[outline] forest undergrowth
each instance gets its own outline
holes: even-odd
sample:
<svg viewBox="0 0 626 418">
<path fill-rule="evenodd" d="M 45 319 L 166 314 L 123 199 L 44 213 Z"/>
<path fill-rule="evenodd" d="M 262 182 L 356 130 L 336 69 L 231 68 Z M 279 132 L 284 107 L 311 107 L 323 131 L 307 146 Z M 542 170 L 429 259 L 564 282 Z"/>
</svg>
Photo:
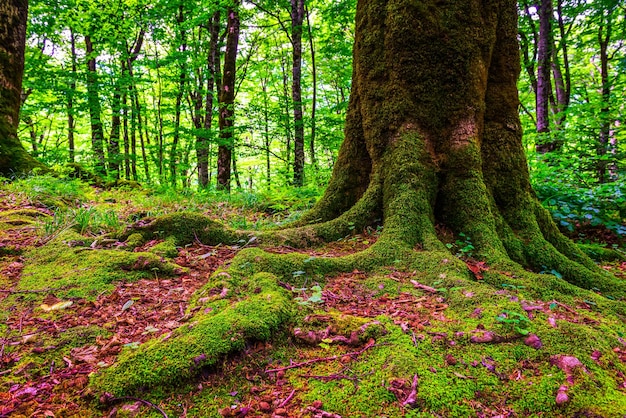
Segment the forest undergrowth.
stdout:
<svg viewBox="0 0 626 418">
<path fill-rule="evenodd" d="M 374 225 L 322 246 L 298 249 L 285 245 L 266 245 L 261 252 L 254 234 L 245 239 L 207 244 L 202 229 L 189 222 L 186 241 L 161 229 L 149 229 L 155 220 L 191 214 L 228 225 L 234 230 L 264 230 L 293 220 L 314 201 L 313 193 L 274 201 L 270 195 L 236 194 L 228 198 L 222 195 L 157 192 L 128 186 L 110 189 L 94 188 L 79 181 L 40 176 L 2 185 L 0 194 L 0 417 L 236 417 L 496 417 L 546 416 L 621 417 L 626 409 L 626 322 L 597 292 L 538 291 L 536 283 L 558 283 L 560 271 L 535 271 L 522 276 L 516 271 L 497 271 L 473 254 L 472 237 L 437 231 L 450 252 L 430 269 L 409 268 L 400 261 L 366 271 L 325 272 L 317 267 L 326 259 L 357 254 L 374 244 L 382 231 Z M 583 218 L 562 226 L 606 270 L 622 280 L 626 279 L 624 242 L 615 225 L 585 223 Z M 263 262 L 272 264 L 272 274 L 264 273 Z"/>
</svg>

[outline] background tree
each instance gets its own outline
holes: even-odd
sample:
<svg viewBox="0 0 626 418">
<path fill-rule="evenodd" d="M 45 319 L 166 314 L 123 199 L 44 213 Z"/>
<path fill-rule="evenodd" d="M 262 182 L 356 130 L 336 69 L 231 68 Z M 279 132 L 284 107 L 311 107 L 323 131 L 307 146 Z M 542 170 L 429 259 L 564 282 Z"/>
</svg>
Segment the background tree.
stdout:
<svg viewBox="0 0 626 418">
<path fill-rule="evenodd" d="M 36 167 L 41 167 L 41 164 L 28 154 L 19 140 L 17 134 L 22 91 L 22 79 L 24 71 L 24 61 L 26 30 L 28 7 L 27 0 L 10 0 L 0 5 L 0 175 L 9 176 L 29 171 Z"/>
<path fill-rule="evenodd" d="M 218 175 L 217 180 L 219 189 L 230 190 L 232 152 L 234 144 L 234 109 L 236 65 L 240 28 L 240 24 L 238 6 L 238 1 L 235 5 L 228 8 L 227 15 L 227 23 L 226 48 L 224 56 L 223 75 L 221 81 L 221 86 L 219 100 L 219 119 L 220 141 L 218 149 L 218 159 L 217 163 L 218 171 Z"/>
</svg>

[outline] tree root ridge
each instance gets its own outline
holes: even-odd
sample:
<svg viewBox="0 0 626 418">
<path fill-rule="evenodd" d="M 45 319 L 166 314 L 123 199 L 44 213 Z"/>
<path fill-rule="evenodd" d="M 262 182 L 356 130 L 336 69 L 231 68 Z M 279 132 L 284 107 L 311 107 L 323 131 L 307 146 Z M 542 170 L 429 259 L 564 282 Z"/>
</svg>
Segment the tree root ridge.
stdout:
<svg viewBox="0 0 626 418">
<path fill-rule="evenodd" d="M 223 358 L 231 353 L 241 351 L 250 341 L 266 341 L 292 317 L 290 298 L 286 291 L 278 286 L 275 276 L 266 273 L 254 275 L 247 284 L 254 287 L 253 293 L 241 301 L 231 301 L 225 306 L 219 303 L 204 307 L 207 313 L 202 312 L 193 317 L 193 321 L 162 337 L 151 341 L 141 346 L 136 350 L 127 350 L 120 357 L 116 365 L 102 371 L 91 380 L 96 389 L 117 396 L 122 396 L 134 393 L 143 388 L 148 388 L 160 385 L 172 385 L 196 375 L 201 368 L 214 366 Z"/>
</svg>

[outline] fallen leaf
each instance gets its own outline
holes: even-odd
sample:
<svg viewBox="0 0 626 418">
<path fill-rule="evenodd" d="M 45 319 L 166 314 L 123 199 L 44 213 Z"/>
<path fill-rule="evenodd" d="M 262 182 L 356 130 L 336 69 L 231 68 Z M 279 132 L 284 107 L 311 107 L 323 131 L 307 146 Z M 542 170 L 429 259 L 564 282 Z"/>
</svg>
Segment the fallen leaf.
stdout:
<svg viewBox="0 0 626 418">
<path fill-rule="evenodd" d="M 62 301 L 51 305 L 43 304 L 39 307 L 43 310 L 47 312 L 56 310 L 60 310 L 65 309 L 73 305 L 73 301 Z"/>
</svg>

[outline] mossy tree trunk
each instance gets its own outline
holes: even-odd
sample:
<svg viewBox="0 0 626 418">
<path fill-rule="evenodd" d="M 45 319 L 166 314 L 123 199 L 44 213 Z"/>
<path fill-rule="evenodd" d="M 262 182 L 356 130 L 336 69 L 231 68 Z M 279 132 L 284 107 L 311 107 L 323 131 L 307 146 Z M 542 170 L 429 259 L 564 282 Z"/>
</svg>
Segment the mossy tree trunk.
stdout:
<svg viewBox="0 0 626 418">
<path fill-rule="evenodd" d="M 9 0 L 0 4 L 0 176 L 11 176 L 29 171 L 36 167 L 44 166 L 27 153 L 19 140 L 17 133 L 19 122 L 19 113 L 21 102 L 22 82 L 24 67 L 24 56 L 28 5 L 27 0 Z"/>
<path fill-rule="evenodd" d="M 477 250 L 476 255 L 494 264 L 515 262 L 537 270 L 553 269 L 578 286 L 591 288 L 603 280 L 601 273 L 572 243 L 561 235 L 545 210 L 540 206 L 531 187 L 522 141 L 522 131 L 518 113 L 519 100 L 516 84 L 520 70 L 517 34 L 517 9 L 515 0 L 468 0 L 451 2 L 395 0 L 360 0 L 357 7 L 353 82 L 344 140 L 328 189 L 316 207 L 300 221 L 300 226 L 332 220 L 342 216 L 358 227 L 380 217 L 385 229 L 381 239 L 409 249 L 442 249 L 436 224 L 470 237 Z"/>
</svg>

